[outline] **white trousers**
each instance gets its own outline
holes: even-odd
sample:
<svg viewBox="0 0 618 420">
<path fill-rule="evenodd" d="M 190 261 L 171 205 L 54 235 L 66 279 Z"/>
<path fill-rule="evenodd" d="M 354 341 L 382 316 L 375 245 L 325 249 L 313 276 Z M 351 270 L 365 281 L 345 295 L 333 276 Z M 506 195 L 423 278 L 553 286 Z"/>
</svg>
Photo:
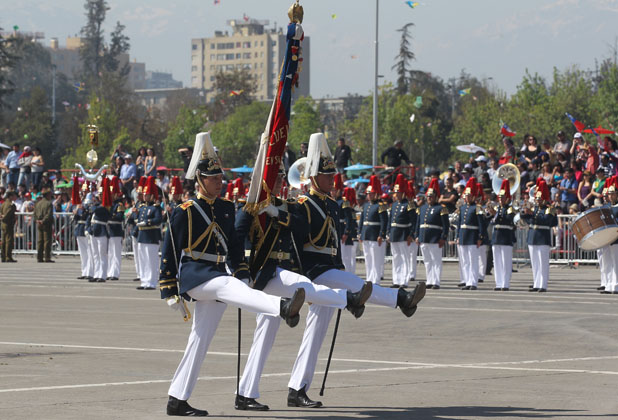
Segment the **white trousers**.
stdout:
<svg viewBox="0 0 618 420">
<path fill-rule="evenodd" d="M 136 278 L 140 278 L 140 268 L 138 254 L 138 242 L 136 237 L 131 236 L 131 238 L 133 254 L 134 261 L 136 273 Z"/>
<path fill-rule="evenodd" d="M 107 277 L 113 277 L 118 278 L 120 274 L 121 263 L 122 249 L 122 237 L 110 237 L 108 243 L 108 264 Z"/>
<path fill-rule="evenodd" d="M 93 245 L 94 273 L 94 278 L 105 279 L 107 274 L 107 264 L 108 258 L 107 254 L 108 248 L 108 239 L 105 235 L 101 237 L 91 237 Z"/>
<path fill-rule="evenodd" d="M 409 270 L 410 272 L 409 263 L 409 248 L 406 242 L 391 242 L 392 262 L 392 276 L 394 285 L 407 286 L 409 281 Z"/>
<path fill-rule="evenodd" d="M 493 245 L 492 249 L 494 261 L 494 275 L 496 288 L 510 288 L 510 282 L 512 274 L 513 256 L 513 247 L 506 245 Z"/>
<path fill-rule="evenodd" d="M 475 245 L 460 245 L 461 253 L 459 257 L 462 266 L 461 269 L 463 276 L 460 282 L 465 282 L 467 286 L 478 286 L 479 272 L 479 263 L 480 259 L 479 256 L 480 248 Z"/>
<path fill-rule="evenodd" d="M 409 256 L 409 269 L 408 280 L 412 280 L 416 278 L 417 270 L 418 244 L 414 241 L 412 241 L 408 248 Z"/>
<path fill-rule="evenodd" d="M 611 259 L 611 255 L 610 246 L 608 245 L 597 250 L 597 254 L 599 263 L 600 275 L 600 286 L 607 287 L 608 283 L 611 281 L 610 278 L 612 274 L 611 271 L 612 265 L 610 261 Z"/>
<path fill-rule="evenodd" d="M 440 285 L 442 266 L 442 250 L 437 243 L 421 243 L 420 247 L 423 258 L 426 271 L 427 285 Z"/>
<path fill-rule="evenodd" d="M 487 266 L 487 245 L 482 245 L 478 248 L 479 252 L 478 258 L 479 260 L 478 267 L 478 279 L 476 280 L 484 280 Z"/>
<path fill-rule="evenodd" d="M 382 245 L 378 245 L 378 241 L 369 241 L 365 240 L 363 243 L 363 250 L 365 259 L 366 273 L 366 279 L 374 284 L 379 285 L 383 270 L 385 255 L 386 243 L 383 242 Z"/>
<path fill-rule="evenodd" d="M 199 375 L 200 370 L 210 344 L 223 314 L 228 304 L 256 313 L 262 313 L 273 316 L 280 314 L 280 298 L 268 295 L 260 291 L 252 289 L 243 282 L 231 276 L 221 276 L 210 280 L 188 291 L 189 296 L 197 301 L 195 305 L 192 327 L 185 352 L 172 381 L 168 394 L 180 400 L 186 400 L 190 397 Z"/>
<path fill-rule="evenodd" d="M 157 287 L 159 274 L 159 244 L 138 243 L 138 255 L 140 259 L 140 285 L 143 287 Z"/>
<path fill-rule="evenodd" d="M 549 277 L 549 265 L 550 247 L 547 245 L 528 245 L 530 254 L 532 271 L 533 273 L 534 283 L 533 288 L 547 289 Z"/>
<path fill-rule="evenodd" d="M 89 238 L 85 236 L 77 236 L 76 238 L 79 252 L 80 256 L 81 266 L 81 275 L 88 277 L 93 277 L 94 270 L 89 241 Z"/>
<path fill-rule="evenodd" d="M 356 253 L 359 242 L 353 241 L 353 245 L 346 245 L 341 241 L 341 251 L 343 263 L 345 267 L 346 271 L 354 274 L 356 270 Z"/>
<path fill-rule="evenodd" d="M 267 359 L 274 343 L 281 319 L 280 317 L 262 314 L 258 314 L 256 318 L 257 323 L 253 341 L 239 385 L 239 394 L 248 398 L 260 398 L 259 382 Z M 291 297 L 297 288 L 305 288 L 305 300 L 313 305 L 320 305 L 342 309 L 347 305 L 347 290 L 341 289 L 333 289 L 311 282 L 308 278 L 286 270 L 277 269 L 276 275 L 269 281 L 263 291 L 270 295 L 285 297 Z"/>
<path fill-rule="evenodd" d="M 298 390 L 304 387 L 306 391 L 310 388 L 314 374 L 319 351 L 321 347 L 331 319 L 334 312 L 334 308 L 314 304 L 309 306 L 306 324 L 301 345 L 291 375 L 288 387 Z M 354 292 L 359 291 L 364 283 L 362 279 L 348 272 L 333 269 L 326 272 L 314 279 L 314 283 L 320 284 L 333 288 L 344 288 Z M 374 285 L 372 294 L 369 299 L 369 303 L 396 308 L 398 289 L 384 288 L 378 285 Z"/>
<path fill-rule="evenodd" d="M 463 260 L 462 258 L 463 252 L 461 248 L 461 245 L 456 245 L 457 249 L 458 261 L 458 266 L 460 282 L 459 284 L 465 284 L 466 282 L 466 277 L 463 270 Z"/>
<path fill-rule="evenodd" d="M 608 284 L 605 289 L 607 291 L 614 292 L 618 292 L 618 245 L 609 245 L 608 258 L 606 258 L 606 263 L 609 267 L 608 269 L 611 273 L 608 279 Z"/>
</svg>

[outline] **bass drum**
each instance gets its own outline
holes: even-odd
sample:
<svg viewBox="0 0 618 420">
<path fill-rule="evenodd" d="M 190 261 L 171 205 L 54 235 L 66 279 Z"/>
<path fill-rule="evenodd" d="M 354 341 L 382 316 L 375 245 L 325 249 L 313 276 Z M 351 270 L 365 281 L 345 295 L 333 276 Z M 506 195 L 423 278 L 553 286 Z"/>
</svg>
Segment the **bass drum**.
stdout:
<svg viewBox="0 0 618 420">
<path fill-rule="evenodd" d="M 610 207 L 601 207 L 587 210 L 576 218 L 572 225 L 572 229 L 575 236 L 581 249 L 589 251 L 601 248 L 614 242 L 618 237 L 618 224 L 614 218 Z"/>
</svg>

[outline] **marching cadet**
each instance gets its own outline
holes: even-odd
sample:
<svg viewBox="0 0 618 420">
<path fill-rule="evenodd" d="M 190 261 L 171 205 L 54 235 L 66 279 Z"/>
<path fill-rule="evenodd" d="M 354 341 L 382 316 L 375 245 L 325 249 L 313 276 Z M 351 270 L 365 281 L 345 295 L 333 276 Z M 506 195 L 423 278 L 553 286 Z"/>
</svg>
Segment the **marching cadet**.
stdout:
<svg viewBox="0 0 618 420">
<path fill-rule="evenodd" d="M 113 176 L 110 182 L 110 192 L 112 197 L 113 203 L 111 210 L 111 215 L 108 224 L 108 234 L 109 232 L 108 248 L 107 280 L 118 280 L 120 275 L 122 252 L 122 240 L 124 236 L 124 229 L 123 225 L 125 208 L 122 200 L 123 194 L 121 187 L 119 177 Z"/>
<path fill-rule="evenodd" d="M 490 248 L 491 243 L 488 231 L 491 217 L 483 210 L 488 201 L 486 197 L 481 183 L 476 182 L 477 192 L 477 208 L 481 210 L 481 214 L 485 222 L 482 234 L 481 244 L 478 250 L 478 283 L 483 283 L 487 272 L 488 264 L 488 255 L 491 249 Z"/>
<path fill-rule="evenodd" d="M 466 284 L 461 290 L 477 290 L 479 275 L 479 251 L 486 233 L 485 220 L 482 208 L 475 203 L 478 188 L 475 178 L 471 177 L 467 183 L 463 195 L 465 202 L 461 207 L 457 224 L 457 241 L 461 251 L 459 257 L 462 264 L 462 273 L 465 277 L 460 280 Z"/>
<path fill-rule="evenodd" d="M 136 189 L 137 195 L 137 199 L 132 208 L 129 216 L 127 219 L 127 224 L 132 226 L 130 234 L 134 258 L 134 262 L 136 273 L 136 277 L 132 281 L 140 281 L 140 260 L 138 257 L 138 249 L 139 245 L 137 239 L 139 231 L 137 224 L 137 220 L 139 215 L 139 211 L 142 206 L 145 205 L 143 198 L 143 190 L 147 177 L 141 176 Z"/>
<path fill-rule="evenodd" d="M 344 187 L 343 178 L 341 173 L 336 173 L 334 177 L 333 188 L 331 191 L 331 195 L 334 200 L 341 206 L 343 200 L 343 196 L 342 198 Z M 340 223 L 344 222 L 340 219 Z"/>
<path fill-rule="evenodd" d="M 406 197 L 407 187 L 408 183 L 403 174 L 398 174 L 393 189 L 393 203 L 390 212 L 387 234 L 391 246 L 392 258 L 392 278 L 393 283 L 391 287 L 396 288 L 401 287 L 406 288 L 408 285 L 410 269 L 409 264 L 409 245 L 413 240 L 412 232 L 415 228 L 412 224 L 412 214 L 416 214 L 416 209 L 410 206 Z"/>
<path fill-rule="evenodd" d="M 386 206 L 378 201 L 379 199 L 381 190 L 380 183 L 377 176 L 373 175 L 369 179 L 369 184 L 366 190 L 368 200 L 363 207 L 360 222 L 360 240 L 363 246 L 363 251 L 365 259 L 366 271 L 366 276 L 367 280 L 374 284 L 379 284 L 381 279 L 381 267 L 384 264 L 386 244 L 385 242 L 388 224 L 388 215 Z"/>
<path fill-rule="evenodd" d="M 607 280 L 608 282 L 606 288 L 600 293 L 607 294 L 618 294 L 618 239 L 609 246 L 607 262 L 607 270 L 610 274 Z M 617 190 L 618 186 L 618 176 L 613 176 L 606 181 L 607 195 L 610 206 L 615 219 L 618 220 L 618 194 Z"/>
<path fill-rule="evenodd" d="M 109 236 L 108 225 L 111 215 L 112 200 L 111 195 L 109 178 L 103 177 L 99 190 L 99 196 L 100 202 L 94 206 L 88 227 L 91 237 L 94 261 L 94 270 L 93 279 L 89 279 L 90 282 L 105 282 L 107 275 L 108 253 L 108 242 Z"/>
<path fill-rule="evenodd" d="M 170 198 L 169 203 L 169 209 L 170 213 L 178 206 L 182 204 L 182 197 L 184 193 L 183 189 L 182 184 L 178 176 L 174 176 L 170 182 L 169 195 Z"/>
<path fill-rule="evenodd" d="M 14 245 L 14 230 L 16 222 L 16 207 L 13 201 L 17 196 L 15 191 L 10 190 L 5 193 L 4 199 L 5 200 L 0 207 L 0 216 L 2 236 L 1 262 L 17 262 L 12 258 L 12 253 Z"/>
<path fill-rule="evenodd" d="M 508 179 L 503 179 L 498 195 L 499 205 L 495 208 L 490 207 L 489 210 L 492 215 L 491 223 L 493 227 L 492 246 L 495 274 L 495 291 L 508 291 L 510 287 L 510 282 L 512 274 L 512 269 L 513 247 L 516 241 L 514 218 L 515 214 L 513 209 L 510 205 L 511 198 L 510 189 L 510 184 Z"/>
<path fill-rule="evenodd" d="M 75 224 L 74 233 L 77 242 L 81 265 L 81 275 L 76 278 L 90 280 L 93 276 L 93 262 L 91 258 L 90 248 L 88 236 L 86 236 L 86 227 L 87 221 L 90 217 L 90 213 L 82 202 L 80 194 L 80 185 L 77 177 L 73 177 L 73 182 L 71 200 L 73 207 L 73 221 Z M 86 184 L 87 180 L 83 183 Z"/>
<path fill-rule="evenodd" d="M 54 262 L 51 258 L 52 232 L 53 228 L 53 209 L 51 201 L 51 190 L 48 186 L 41 189 L 41 194 L 42 198 L 37 201 L 34 208 L 34 216 L 37 226 L 37 262 L 53 263 Z"/>
<path fill-rule="evenodd" d="M 305 292 L 305 299 L 312 304 L 341 309 L 346 308 L 358 319 L 363 313 L 365 303 L 371 294 L 372 286 L 368 281 L 356 294 L 344 289 L 334 289 L 313 283 L 307 278 L 301 275 L 300 256 L 297 251 L 299 247 L 294 242 L 294 235 L 302 235 L 307 226 L 299 212 L 300 208 L 293 200 L 284 201 L 276 197 L 286 176 L 282 164 L 277 179 L 272 191 L 271 204 L 262 211 L 266 216 L 266 224 L 263 233 L 257 216 L 253 216 L 245 211 L 240 211 L 235 225 L 239 240 L 249 239 L 252 246 L 252 256 L 249 261 L 250 272 L 255 280 L 254 289 L 261 290 L 270 295 L 291 298 L 297 289 L 303 288 Z M 258 314 L 254 339 L 239 386 L 239 393 L 236 397 L 235 408 L 239 410 L 250 410 L 264 411 L 270 408 L 256 401 L 259 396 L 259 381 L 267 358 L 273 345 L 280 323 L 280 317 L 264 314 Z"/>
<path fill-rule="evenodd" d="M 437 203 L 440 192 L 438 180 L 434 178 L 431 181 L 426 193 L 427 203 L 422 205 L 417 211 L 418 215 L 415 232 L 417 238 L 416 240 L 420 247 L 426 269 L 427 283 L 427 288 L 432 289 L 440 289 L 440 285 L 442 266 L 442 249 L 446 242 L 449 228 L 448 209 L 443 205 Z"/>
<path fill-rule="evenodd" d="M 196 300 L 192 328 L 184 355 L 175 374 L 168 392 L 167 414 L 179 416 L 208 416 L 207 411 L 191 407 L 187 402 L 197 381 L 200 369 L 215 331 L 228 304 L 257 313 L 282 317 L 291 328 L 298 324 L 300 310 L 304 302 L 304 289 L 298 289 L 291 299 L 272 296 L 251 288 L 243 280 L 248 281 L 250 277 L 247 265 L 244 261 L 243 248 L 235 233 L 235 211 L 233 203 L 219 198 L 222 187 L 222 171 L 208 133 L 199 133 L 196 137 L 196 143 L 186 177 L 190 179 L 196 178 L 198 185 L 197 197 L 186 202 L 174 209 L 163 246 L 159 282 L 162 296 L 173 309 L 182 309 L 184 303 L 181 298 Z M 227 268 L 233 273 L 233 277 L 228 275 Z"/>
<path fill-rule="evenodd" d="M 534 281 L 534 283 L 529 289 L 530 292 L 546 292 L 549 278 L 549 263 L 551 240 L 551 228 L 557 225 L 557 218 L 553 209 L 549 205 L 550 196 L 549 189 L 544 179 L 540 178 L 536 182 L 537 190 L 535 196 L 535 207 L 531 209 L 526 208 L 522 218 L 527 222 L 529 226 L 527 242 L 528 244 Z"/>
<path fill-rule="evenodd" d="M 346 271 L 355 274 L 356 270 L 356 254 L 358 243 L 358 224 L 356 214 L 356 210 L 357 202 L 355 189 L 351 187 L 346 187 L 343 192 L 341 210 L 344 216 L 343 218 L 344 222 L 343 233 L 341 236 L 341 247 L 342 261 Z"/>
<path fill-rule="evenodd" d="M 613 265 L 611 251 L 611 244 L 609 244 L 597 250 L 597 254 L 599 263 L 599 267 L 601 274 L 601 285 L 596 290 L 603 291 L 610 287 L 609 286 L 611 282 Z M 609 196 L 609 188 L 612 184 L 612 177 L 606 179 L 602 191 L 602 199 L 603 201 L 602 206 L 611 206 L 611 202 Z"/>
<path fill-rule="evenodd" d="M 366 283 L 354 274 L 344 271 L 341 256 L 340 242 L 337 236 L 339 217 L 339 207 L 330 196 L 335 168 L 324 134 L 318 132 L 310 137 L 307 159 L 305 167 L 305 178 L 312 180 L 309 194 L 300 197 L 298 202 L 301 206 L 300 214 L 305 215 L 304 223 L 309 229 L 302 241 L 301 265 L 305 275 L 315 283 L 336 289 L 347 289 L 353 292 L 361 290 Z M 313 304 L 309 308 L 305 330 L 299 352 L 293 368 L 289 383 L 288 406 L 313 408 L 322 406 L 321 402 L 311 400 L 307 394 L 313 380 L 318 354 L 334 311 L 332 307 Z M 413 291 L 409 292 L 402 288 L 396 290 L 379 286 L 374 284 L 368 302 L 393 308 L 399 307 L 406 317 L 411 317 L 417 309 L 417 305 L 425 295 L 425 283 L 419 283 Z"/>
<path fill-rule="evenodd" d="M 409 258 L 409 265 L 408 281 L 415 281 L 417 269 L 418 245 L 416 238 L 416 234 L 415 229 L 418 216 L 416 200 L 416 195 L 414 181 L 410 180 L 408 183 L 408 187 L 406 191 L 406 195 L 408 198 L 408 205 L 411 211 L 409 214 L 412 227 L 410 233 L 413 239 L 408 246 Z"/>
<path fill-rule="evenodd" d="M 137 287 L 138 290 L 153 290 L 156 288 L 158 275 L 157 270 L 159 263 L 159 248 L 161 240 L 162 211 L 160 206 L 155 203 L 158 198 L 158 189 L 156 185 L 154 176 L 149 176 L 146 181 L 143 191 L 144 201 L 145 205 L 141 206 L 137 218 L 138 238 L 137 236 L 138 248 L 138 254 L 140 269 L 140 286 Z"/>
</svg>

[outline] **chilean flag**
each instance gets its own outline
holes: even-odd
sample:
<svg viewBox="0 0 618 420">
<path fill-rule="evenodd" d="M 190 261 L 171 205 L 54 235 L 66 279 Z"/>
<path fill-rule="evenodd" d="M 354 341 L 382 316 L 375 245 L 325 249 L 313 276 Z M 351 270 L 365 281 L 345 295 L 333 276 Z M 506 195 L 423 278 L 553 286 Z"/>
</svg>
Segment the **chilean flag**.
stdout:
<svg viewBox="0 0 618 420">
<path fill-rule="evenodd" d="M 508 126 L 507 124 L 503 123 L 501 127 L 501 133 L 503 136 L 510 137 L 514 137 L 516 134 L 516 132 L 512 131 Z"/>
<path fill-rule="evenodd" d="M 269 194 L 273 187 L 277 178 L 288 135 L 291 106 L 292 90 L 294 86 L 298 86 L 298 79 L 302 60 L 300 45 L 305 36 L 301 25 L 296 23 L 290 23 L 287 28 L 287 37 L 286 52 L 279 78 L 279 85 L 277 95 L 274 100 L 266 126 L 260 142 L 260 146 L 254 169 L 246 207 L 247 211 L 256 211 L 268 204 L 270 199 Z"/>
<path fill-rule="evenodd" d="M 577 120 L 571 115 L 569 113 L 565 113 L 566 115 L 574 125 L 578 132 L 582 132 L 585 128 L 585 125 L 581 122 Z"/>
</svg>

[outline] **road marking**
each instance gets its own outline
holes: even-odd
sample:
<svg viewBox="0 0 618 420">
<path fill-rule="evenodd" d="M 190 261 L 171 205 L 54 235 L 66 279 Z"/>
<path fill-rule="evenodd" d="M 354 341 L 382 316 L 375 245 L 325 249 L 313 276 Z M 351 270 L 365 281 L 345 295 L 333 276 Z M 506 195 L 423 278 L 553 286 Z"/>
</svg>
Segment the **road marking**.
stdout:
<svg viewBox="0 0 618 420">
<path fill-rule="evenodd" d="M 142 348 L 121 347 L 99 346 L 78 345 L 62 344 L 35 343 L 19 342 L 0 342 L 0 345 L 11 345 L 22 346 L 43 347 L 66 348 L 76 348 L 98 350 L 108 350 L 127 351 L 150 352 L 175 353 L 184 353 L 184 350 L 166 349 Z M 237 353 L 227 352 L 209 352 L 207 354 L 227 356 L 237 356 Z"/>
</svg>

